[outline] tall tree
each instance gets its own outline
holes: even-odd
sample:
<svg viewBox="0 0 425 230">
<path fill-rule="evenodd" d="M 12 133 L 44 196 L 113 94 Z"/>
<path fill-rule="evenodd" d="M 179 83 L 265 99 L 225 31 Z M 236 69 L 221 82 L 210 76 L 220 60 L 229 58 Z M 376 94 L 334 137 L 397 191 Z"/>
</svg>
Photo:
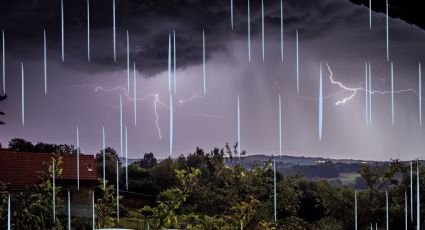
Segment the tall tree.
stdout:
<svg viewBox="0 0 425 230">
<path fill-rule="evenodd" d="M 7 95 L 2 95 L 4 96 L 0 96 L 0 101 L 2 101 L 6 99 L 7 97 Z M 0 116 L 4 116 L 6 114 L 4 112 L 0 111 Z M 2 125 L 6 123 L 0 120 L 0 125 Z"/>
</svg>

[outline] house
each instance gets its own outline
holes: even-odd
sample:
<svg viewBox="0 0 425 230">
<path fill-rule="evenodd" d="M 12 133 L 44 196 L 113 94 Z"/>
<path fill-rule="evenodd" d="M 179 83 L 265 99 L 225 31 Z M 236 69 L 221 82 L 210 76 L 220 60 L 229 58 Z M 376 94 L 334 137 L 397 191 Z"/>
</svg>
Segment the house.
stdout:
<svg viewBox="0 0 425 230">
<path fill-rule="evenodd" d="M 77 187 L 77 155 L 64 155 L 62 158 L 62 176 L 56 179 L 56 185 L 62 187 L 63 197 L 66 197 L 65 193 L 69 190 L 71 193 L 71 205 L 73 213 L 80 215 L 86 215 L 91 214 L 90 207 L 92 200 L 92 193 L 98 182 L 98 178 L 95 159 L 93 155 L 79 155 L 79 168 L 80 188 Z M 52 163 L 54 158 L 58 158 L 54 154 L 46 153 L 35 153 L 17 152 L 5 150 L 0 150 L 0 181 L 6 184 L 8 191 L 12 192 L 21 191 L 28 187 L 38 183 L 40 172 L 48 170 L 48 168 Z"/>
</svg>

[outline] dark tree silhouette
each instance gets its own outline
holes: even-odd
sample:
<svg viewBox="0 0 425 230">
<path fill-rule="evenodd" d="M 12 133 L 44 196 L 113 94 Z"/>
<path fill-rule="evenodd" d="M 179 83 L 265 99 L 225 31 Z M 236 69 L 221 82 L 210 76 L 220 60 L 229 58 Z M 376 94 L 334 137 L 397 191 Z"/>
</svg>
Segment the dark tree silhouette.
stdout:
<svg viewBox="0 0 425 230">
<path fill-rule="evenodd" d="M 7 149 L 19 152 L 25 152 L 46 153 L 55 153 L 61 155 L 72 154 L 76 154 L 76 149 L 73 145 L 63 144 L 51 144 L 40 142 L 34 145 L 34 144 L 29 141 L 26 140 L 21 138 L 14 138 L 9 141 L 9 148 Z"/>
<path fill-rule="evenodd" d="M 4 96 L 0 96 L 0 101 L 2 101 L 6 99 L 7 97 L 7 95 L 2 95 Z M 6 114 L 4 112 L 0 111 L 0 116 L 4 116 Z M 4 125 L 6 123 L 0 120 L 0 125 Z"/>
<path fill-rule="evenodd" d="M 157 160 L 152 152 L 148 153 L 145 153 L 143 158 L 138 161 L 139 165 L 139 167 L 148 169 L 153 167 L 157 164 Z"/>
</svg>

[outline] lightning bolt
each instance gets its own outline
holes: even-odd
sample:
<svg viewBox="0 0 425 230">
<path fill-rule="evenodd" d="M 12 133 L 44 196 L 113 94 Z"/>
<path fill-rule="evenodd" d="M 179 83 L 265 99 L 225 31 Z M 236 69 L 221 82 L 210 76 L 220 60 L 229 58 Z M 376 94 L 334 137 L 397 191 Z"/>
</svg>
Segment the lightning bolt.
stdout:
<svg viewBox="0 0 425 230">
<path fill-rule="evenodd" d="M 358 91 L 366 91 L 371 93 L 372 94 L 380 94 L 382 95 L 389 94 L 393 91 L 388 91 L 368 90 L 360 86 L 360 87 L 353 88 L 345 86 L 344 84 L 339 81 L 334 80 L 333 75 L 333 73 L 329 65 L 327 63 L 325 64 L 329 73 L 329 77 L 332 84 L 337 86 L 342 89 L 342 92 L 347 92 L 347 91 L 351 92 L 351 94 L 343 99 L 339 100 L 334 104 L 338 106 L 346 103 L 352 99 L 357 95 Z M 418 95 L 417 91 L 413 89 L 403 89 L 399 90 L 396 90 L 393 92 L 397 94 L 410 92 L 417 95 Z M 381 80 L 385 83 L 385 79 L 381 78 L 373 78 L 376 80 Z M 360 83 L 364 85 L 365 82 Z"/>
<path fill-rule="evenodd" d="M 314 101 L 319 100 L 319 97 L 309 97 L 303 96 L 293 93 L 287 91 L 281 87 L 278 83 L 279 82 L 275 82 L 275 87 L 281 92 L 286 95 L 303 100 L 307 100 Z M 329 99 L 335 96 L 342 94 L 346 92 L 345 90 L 340 90 L 340 91 L 323 96 L 323 99 Z"/>
<path fill-rule="evenodd" d="M 184 99 L 180 99 L 179 101 L 180 105 L 184 105 L 183 104 L 203 97 L 203 93 L 200 91 L 194 93 L 188 98 Z"/>
<path fill-rule="evenodd" d="M 112 92 L 119 91 L 126 98 L 130 101 L 144 101 L 150 98 L 154 98 L 153 102 L 154 106 L 155 122 L 155 126 L 157 130 L 158 134 L 158 137 L 161 141 L 162 137 L 161 130 L 159 124 L 159 114 L 157 110 L 158 106 L 156 106 L 160 103 L 162 103 L 159 99 L 159 94 L 154 94 L 154 93 L 146 95 L 140 98 L 134 98 L 130 97 L 129 92 L 124 87 L 120 87 L 106 88 L 104 87 L 91 84 L 84 84 L 82 85 L 75 85 L 71 87 L 86 88 L 93 88 L 94 93 L 95 92 Z M 102 103 L 106 106 L 116 109 L 120 108 L 119 107 L 112 104 L 106 103 Z"/>
<path fill-rule="evenodd" d="M 122 87 L 116 87 L 108 88 L 91 84 L 84 84 L 82 85 L 74 85 L 71 87 L 86 88 L 92 88 L 94 92 L 117 92 L 130 101 L 144 101 L 148 99 L 153 98 L 153 107 L 155 119 L 155 125 L 159 139 L 162 140 L 162 132 L 159 123 L 159 116 L 158 107 L 161 106 L 166 109 L 171 110 L 168 104 L 161 101 L 160 99 L 160 95 L 156 93 L 148 94 L 142 97 L 134 98 L 130 96 L 126 88 Z M 195 117 L 202 117 L 210 119 L 225 119 L 231 116 L 234 112 L 229 114 L 221 115 L 214 115 L 199 113 L 186 113 L 178 111 L 174 107 L 173 111 L 176 115 Z M 190 98 L 184 99 L 179 100 L 180 105 L 203 97 L 203 92 L 199 91 L 192 94 Z M 106 106 L 110 107 L 114 109 L 119 109 L 119 106 L 107 103 L 101 102 Z"/>
<path fill-rule="evenodd" d="M 157 93 L 155 96 L 154 105 L 155 121 L 155 125 L 158 133 L 159 139 L 162 139 L 161 130 L 159 124 L 159 116 L 157 110 L 157 105 L 160 101 L 159 100 L 159 96 Z"/>
<path fill-rule="evenodd" d="M 336 102 L 335 105 L 345 104 L 346 102 L 350 100 L 356 96 L 358 90 L 362 90 L 362 88 L 360 87 L 356 88 L 352 88 L 344 86 L 341 82 L 335 81 L 333 78 L 333 73 L 330 67 L 326 62 L 325 64 L 330 75 L 329 76 L 331 83 L 338 86 L 338 87 L 344 89 L 341 91 L 345 92 L 348 91 L 352 92 L 349 97 L 343 98 L 343 99 Z"/>
</svg>

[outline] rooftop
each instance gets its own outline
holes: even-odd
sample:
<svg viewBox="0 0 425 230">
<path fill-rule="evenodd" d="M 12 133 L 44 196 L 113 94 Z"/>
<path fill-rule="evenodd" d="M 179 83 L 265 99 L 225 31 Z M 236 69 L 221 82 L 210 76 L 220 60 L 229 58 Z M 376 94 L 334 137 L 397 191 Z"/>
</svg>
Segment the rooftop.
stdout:
<svg viewBox="0 0 425 230">
<path fill-rule="evenodd" d="M 6 183 L 9 189 L 15 190 L 16 189 L 21 189 L 38 183 L 40 172 L 48 170 L 48 165 L 52 163 L 53 158 L 55 158 L 55 154 L 45 153 L 35 153 L 17 152 L 5 150 L 0 150 L 0 181 Z M 80 166 L 79 164 L 80 172 L 80 181 L 97 181 L 98 175 L 97 175 L 95 159 L 93 155 L 79 155 Z M 63 168 L 62 175 L 58 180 L 77 180 L 77 155 L 64 155 L 62 167 Z"/>
</svg>

